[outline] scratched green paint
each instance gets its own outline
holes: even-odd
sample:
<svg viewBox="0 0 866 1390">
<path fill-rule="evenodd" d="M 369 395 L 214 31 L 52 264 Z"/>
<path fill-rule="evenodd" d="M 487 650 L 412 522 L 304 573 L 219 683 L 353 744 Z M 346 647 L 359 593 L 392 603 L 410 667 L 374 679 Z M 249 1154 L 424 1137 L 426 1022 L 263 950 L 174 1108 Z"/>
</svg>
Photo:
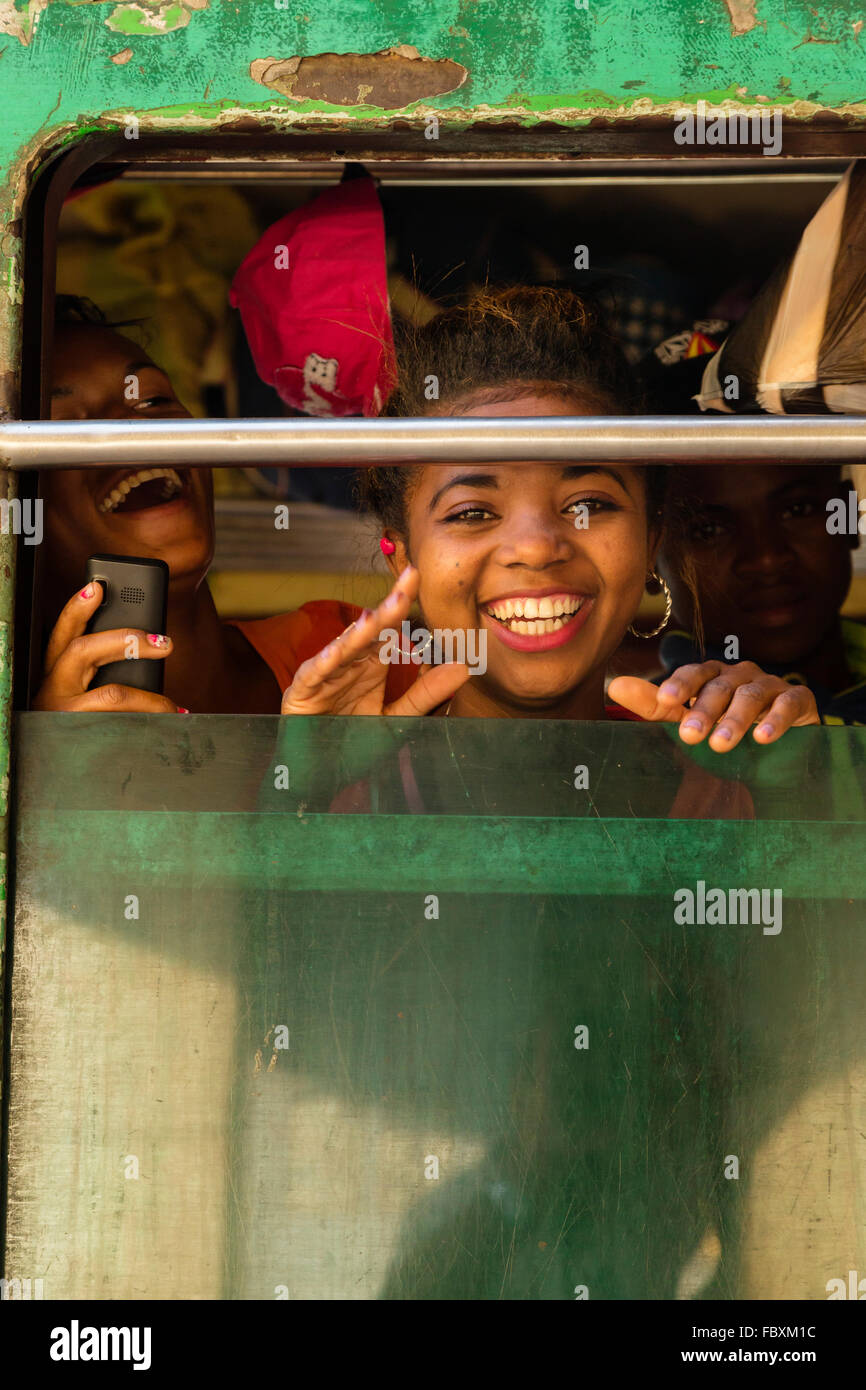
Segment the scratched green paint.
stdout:
<svg viewBox="0 0 866 1390">
<path fill-rule="evenodd" d="M 813 6 L 800 0 L 756 0 L 758 25 L 734 38 L 725 0 L 663 0 L 650 9 L 619 0 L 590 4 L 586 11 L 544 0 L 486 0 L 430 4 L 427 0 L 360 0 L 278 9 L 271 3 L 220 4 L 189 12 L 186 27 L 169 29 L 186 11 L 181 7 L 77 5 L 50 0 L 35 20 L 30 44 L 10 38 L 3 55 L 4 79 L 17 98 L 3 112 L 0 158 L 7 163 L 36 135 L 116 109 L 180 113 L 209 94 L 202 111 L 217 114 L 222 103 L 259 106 L 264 90 L 248 76 L 253 59 L 333 52 L 372 52 L 398 44 L 414 44 L 424 56 L 453 59 L 467 66 L 469 78 L 462 88 L 424 103 L 446 112 L 484 108 L 487 119 L 522 109 L 529 124 L 548 111 L 581 113 L 584 109 L 634 109 L 723 93 L 790 102 L 807 101 L 842 109 L 866 96 L 866 36 L 855 28 L 866 12 L 861 0 Z M 125 65 L 111 63 L 120 36 L 134 49 Z M 278 101 L 277 106 L 303 116 L 314 108 Z M 139 32 L 157 14 L 164 29 Z"/>
</svg>

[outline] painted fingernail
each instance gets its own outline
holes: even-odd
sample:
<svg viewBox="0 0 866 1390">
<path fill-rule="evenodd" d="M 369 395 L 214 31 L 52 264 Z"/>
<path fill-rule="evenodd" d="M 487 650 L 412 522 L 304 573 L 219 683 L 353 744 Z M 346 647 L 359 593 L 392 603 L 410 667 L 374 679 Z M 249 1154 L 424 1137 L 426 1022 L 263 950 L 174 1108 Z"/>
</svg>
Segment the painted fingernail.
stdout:
<svg viewBox="0 0 866 1390">
<path fill-rule="evenodd" d="M 392 609 L 397 607 L 402 601 L 404 597 L 403 593 L 398 590 L 387 598 L 384 604 L 385 609 Z"/>
<path fill-rule="evenodd" d="M 402 582 L 410 576 L 414 567 L 410 564 L 405 567 L 398 579 L 398 583 Z"/>
<path fill-rule="evenodd" d="M 373 610 L 365 607 L 362 611 L 357 620 L 359 623 L 367 619 L 371 616 Z"/>
<path fill-rule="evenodd" d="M 774 735 L 776 731 L 774 726 L 769 723 L 765 723 L 760 725 L 757 732 L 767 737 Z"/>
<path fill-rule="evenodd" d="M 730 728 L 723 726 L 714 730 L 712 736 L 728 741 L 732 738 L 732 732 Z"/>
<path fill-rule="evenodd" d="M 79 594 L 79 598 L 83 600 L 87 600 L 93 597 L 95 591 L 92 584 L 88 584 Z"/>
<path fill-rule="evenodd" d="M 659 689 L 659 693 L 664 696 L 671 699 L 679 698 L 680 692 L 680 687 L 677 681 L 669 681 L 663 683 Z"/>
<path fill-rule="evenodd" d="M 150 644 L 157 648 L 163 648 L 168 646 L 169 640 L 167 636 L 150 633 L 147 635 L 147 639 Z"/>
<path fill-rule="evenodd" d="M 697 718 L 691 718 L 684 721 L 682 727 L 697 730 L 702 730 L 704 726 L 703 721 Z"/>
<path fill-rule="evenodd" d="M 182 714 L 187 714 L 191 712 L 183 707 L 177 707 L 177 713 Z"/>
</svg>

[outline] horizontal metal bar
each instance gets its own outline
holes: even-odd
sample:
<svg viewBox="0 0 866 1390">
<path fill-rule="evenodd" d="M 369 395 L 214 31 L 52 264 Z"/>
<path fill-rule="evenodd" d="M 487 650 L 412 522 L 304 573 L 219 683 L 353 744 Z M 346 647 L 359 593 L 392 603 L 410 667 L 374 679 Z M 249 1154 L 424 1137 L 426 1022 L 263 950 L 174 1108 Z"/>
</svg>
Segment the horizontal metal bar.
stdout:
<svg viewBox="0 0 866 1390">
<path fill-rule="evenodd" d="M 789 461 L 864 461 L 866 457 L 866 416 L 728 416 L 686 417 L 573 417 L 314 419 L 13 422 L 0 424 L 0 463 L 17 470 L 85 467 L 118 468 L 170 463 L 181 467 L 273 466 L 372 466 L 386 463 L 551 460 L 642 462 Z"/>
<path fill-rule="evenodd" d="M 419 172 L 416 164 L 407 169 L 385 165 L 386 173 L 365 161 L 365 169 L 374 174 L 379 185 L 409 188 L 478 188 L 643 187 L 766 186 L 770 177 L 774 185 L 814 184 L 831 187 L 838 181 L 850 161 L 840 160 L 837 167 L 825 172 L 795 172 L 786 167 L 769 170 L 763 167 L 748 173 L 723 169 L 711 174 L 690 172 L 666 173 L 623 174 L 613 170 L 607 174 L 557 173 L 538 175 L 516 171 L 507 175 L 491 173 L 461 175 L 446 164 L 444 173 L 441 169 Z M 288 181 L 303 185 L 337 186 L 340 181 L 341 165 L 312 170 L 304 164 L 272 170 L 265 164 L 259 168 L 236 171 L 229 167 L 198 166 L 178 169 L 167 166 L 130 166 L 120 175 L 125 182 L 147 181 L 174 182 L 252 183 L 264 185 L 283 185 Z"/>
</svg>

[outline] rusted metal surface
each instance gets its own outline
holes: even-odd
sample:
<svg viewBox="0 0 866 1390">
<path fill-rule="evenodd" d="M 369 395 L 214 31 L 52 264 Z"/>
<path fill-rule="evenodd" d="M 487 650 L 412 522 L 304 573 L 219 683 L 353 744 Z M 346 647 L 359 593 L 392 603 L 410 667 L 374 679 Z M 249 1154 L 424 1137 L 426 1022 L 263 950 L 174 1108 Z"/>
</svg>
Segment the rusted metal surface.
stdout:
<svg viewBox="0 0 866 1390">
<path fill-rule="evenodd" d="M 250 75 L 264 86 L 293 101 L 312 101 L 345 106 L 372 105 L 394 110 L 452 91 L 463 85 L 468 74 L 464 66 L 451 60 L 433 60 L 424 57 L 410 44 L 371 55 L 333 53 L 283 59 L 260 58 L 251 64 Z"/>
</svg>

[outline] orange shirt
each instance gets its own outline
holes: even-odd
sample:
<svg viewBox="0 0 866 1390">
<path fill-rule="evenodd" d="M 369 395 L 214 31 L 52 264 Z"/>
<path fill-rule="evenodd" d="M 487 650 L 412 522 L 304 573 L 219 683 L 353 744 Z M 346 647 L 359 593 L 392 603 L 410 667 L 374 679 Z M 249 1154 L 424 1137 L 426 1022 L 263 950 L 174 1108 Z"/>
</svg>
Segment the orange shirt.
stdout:
<svg viewBox="0 0 866 1390">
<path fill-rule="evenodd" d="M 290 685 L 299 666 L 320 651 L 358 618 L 362 610 L 354 605 L 331 600 L 316 600 L 304 604 L 297 610 L 264 619 L 244 621 L 232 620 L 230 624 L 238 628 L 272 671 L 283 692 Z M 418 674 L 418 668 L 411 664 L 389 665 L 386 686 L 386 701 L 395 701 L 412 685 Z"/>
</svg>

